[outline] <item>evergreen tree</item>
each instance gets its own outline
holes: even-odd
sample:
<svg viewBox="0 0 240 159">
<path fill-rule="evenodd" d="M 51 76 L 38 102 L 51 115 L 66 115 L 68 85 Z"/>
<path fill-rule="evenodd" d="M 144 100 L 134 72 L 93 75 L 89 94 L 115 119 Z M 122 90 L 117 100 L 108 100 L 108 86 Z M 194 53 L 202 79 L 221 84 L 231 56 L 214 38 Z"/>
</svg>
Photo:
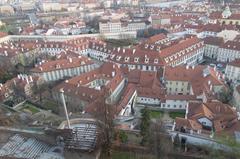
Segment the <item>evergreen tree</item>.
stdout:
<svg viewBox="0 0 240 159">
<path fill-rule="evenodd" d="M 150 119 L 150 114 L 149 110 L 145 107 L 142 111 L 142 117 L 140 127 L 140 133 L 142 136 L 141 146 L 142 145 L 146 145 L 149 140 L 149 135 Z"/>
</svg>

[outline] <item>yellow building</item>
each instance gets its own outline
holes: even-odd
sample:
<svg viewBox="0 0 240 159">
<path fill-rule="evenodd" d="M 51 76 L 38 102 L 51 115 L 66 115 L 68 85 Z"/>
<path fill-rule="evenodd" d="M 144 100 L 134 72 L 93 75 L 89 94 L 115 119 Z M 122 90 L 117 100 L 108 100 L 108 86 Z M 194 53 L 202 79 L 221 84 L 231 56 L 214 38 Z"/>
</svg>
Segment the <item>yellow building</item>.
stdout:
<svg viewBox="0 0 240 159">
<path fill-rule="evenodd" d="M 227 6 L 223 12 L 222 13 L 222 19 L 221 17 L 218 21 L 222 24 L 227 24 L 225 25 L 231 24 L 236 25 L 240 25 L 240 14 L 234 14 L 231 12 L 229 7 Z"/>
<path fill-rule="evenodd" d="M 14 8 L 10 5 L 1 5 L 0 8 L 0 13 L 3 14 L 7 15 L 11 15 L 15 13 Z"/>
</svg>

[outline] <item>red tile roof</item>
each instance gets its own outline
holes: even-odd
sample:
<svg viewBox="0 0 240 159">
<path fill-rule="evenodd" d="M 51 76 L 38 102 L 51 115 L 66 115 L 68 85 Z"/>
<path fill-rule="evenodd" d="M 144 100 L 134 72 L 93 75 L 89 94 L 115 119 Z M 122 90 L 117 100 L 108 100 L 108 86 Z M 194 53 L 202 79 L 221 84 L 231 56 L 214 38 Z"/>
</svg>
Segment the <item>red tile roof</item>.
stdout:
<svg viewBox="0 0 240 159">
<path fill-rule="evenodd" d="M 228 63 L 228 65 L 235 66 L 236 67 L 240 67 L 240 59 L 237 59 L 233 61 Z"/>
<path fill-rule="evenodd" d="M 224 42 L 223 38 L 217 37 L 207 37 L 203 39 L 205 44 L 219 46 L 223 44 Z"/>
<path fill-rule="evenodd" d="M 187 69 L 186 66 L 181 66 L 171 67 L 169 66 L 165 67 L 164 79 L 167 81 L 184 81 L 189 82 L 193 90 L 194 94 L 195 95 L 199 95 L 203 93 L 204 91 L 209 92 L 211 92 L 210 87 L 210 85 L 215 86 L 221 86 L 225 87 L 225 85 L 222 78 L 223 78 L 222 74 L 219 72 L 214 70 L 214 68 L 207 66 L 197 65 L 199 66 L 195 66 L 194 69 L 192 68 Z"/>
<path fill-rule="evenodd" d="M 240 42 L 238 41 L 227 41 L 227 42 L 222 44 L 220 47 L 221 48 L 233 50 L 240 51 Z"/>
<path fill-rule="evenodd" d="M 60 70 L 65 69 L 79 67 L 85 65 L 90 65 L 94 63 L 92 60 L 86 57 L 82 56 L 79 56 L 76 58 L 60 59 L 52 61 L 47 61 L 43 63 L 42 63 L 36 67 L 32 69 L 31 68 L 31 72 L 48 72 L 56 70 Z"/>
</svg>

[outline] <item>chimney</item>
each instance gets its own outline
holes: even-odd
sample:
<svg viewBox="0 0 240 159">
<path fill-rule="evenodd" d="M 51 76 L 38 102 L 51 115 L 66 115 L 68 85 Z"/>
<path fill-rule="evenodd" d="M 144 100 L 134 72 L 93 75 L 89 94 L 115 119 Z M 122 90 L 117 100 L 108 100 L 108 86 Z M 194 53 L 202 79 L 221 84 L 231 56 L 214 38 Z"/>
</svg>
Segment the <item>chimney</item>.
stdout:
<svg viewBox="0 0 240 159">
<path fill-rule="evenodd" d="M 212 84 L 211 83 L 210 79 L 208 82 L 208 85 Z"/>
<path fill-rule="evenodd" d="M 115 71 L 112 72 L 112 77 L 116 76 L 115 75 Z"/>
<path fill-rule="evenodd" d="M 29 80 L 27 75 L 26 80 L 27 84 L 29 84 Z"/>
<path fill-rule="evenodd" d="M 186 69 L 188 70 L 189 69 L 189 65 L 186 65 Z"/>
<path fill-rule="evenodd" d="M 72 58 L 69 58 L 69 62 L 72 63 Z"/>
<path fill-rule="evenodd" d="M 17 77 L 19 80 L 21 78 L 19 74 L 18 73 Z"/>
<path fill-rule="evenodd" d="M 121 48 L 119 46 L 118 48 L 118 52 L 119 52 Z"/>
<path fill-rule="evenodd" d="M 125 53 L 125 49 L 123 49 L 123 53 Z"/>
<path fill-rule="evenodd" d="M 5 56 L 8 56 L 8 52 L 5 50 L 4 52 Z"/>
<path fill-rule="evenodd" d="M 30 82 L 33 82 L 33 80 L 32 76 L 28 77 L 30 78 Z"/>
<path fill-rule="evenodd" d="M 132 53 L 134 54 L 136 50 L 137 49 L 133 49 Z"/>
<path fill-rule="evenodd" d="M 195 67 L 195 65 L 192 65 L 192 69 L 196 68 Z"/>
</svg>

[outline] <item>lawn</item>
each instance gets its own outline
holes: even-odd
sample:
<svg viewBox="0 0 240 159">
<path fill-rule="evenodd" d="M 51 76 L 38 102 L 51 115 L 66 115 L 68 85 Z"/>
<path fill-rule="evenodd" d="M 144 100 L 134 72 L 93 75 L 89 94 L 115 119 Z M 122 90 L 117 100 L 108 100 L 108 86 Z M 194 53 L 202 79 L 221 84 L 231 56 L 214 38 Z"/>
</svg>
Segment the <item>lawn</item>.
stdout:
<svg viewBox="0 0 240 159">
<path fill-rule="evenodd" d="M 185 112 L 169 112 L 169 116 L 173 119 L 177 118 L 175 117 L 180 117 L 184 118 L 185 116 Z"/>
<path fill-rule="evenodd" d="M 150 118 L 161 118 L 163 116 L 163 112 L 161 111 L 154 110 L 150 110 Z"/>
<path fill-rule="evenodd" d="M 21 110 L 28 110 L 33 114 L 40 112 L 39 109 L 38 109 L 33 105 L 29 103 L 25 103 L 23 107 L 22 106 Z"/>
<path fill-rule="evenodd" d="M 15 28 L 11 25 L 7 25 L 5 26 L 1 26 L 0 29 L 1 32 L 6 32 L 6 33 L 13 30 Z"/>
<path fill-rule="evenodd" d="M 46 100 L 42 103 L 44 103 L 43 106 L 43 108 L 47 110 L 51 110 L 52 112 L 57 114 L 59 110 L 58 109 L 59 107 L 54 101 Z"/>
</svg>

